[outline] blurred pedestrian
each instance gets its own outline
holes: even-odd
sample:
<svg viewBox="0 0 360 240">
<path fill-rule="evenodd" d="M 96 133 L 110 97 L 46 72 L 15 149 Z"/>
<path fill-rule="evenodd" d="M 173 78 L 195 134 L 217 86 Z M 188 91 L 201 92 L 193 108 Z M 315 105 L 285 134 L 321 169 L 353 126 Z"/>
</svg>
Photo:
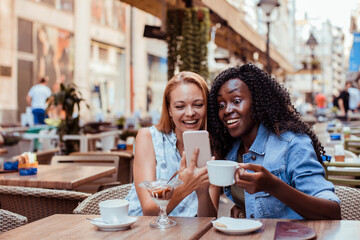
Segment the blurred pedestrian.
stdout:
<svg viewBox="0 0 360 240">
<path fill-rule="evenodd" d="M 349 109 L 349 101 L 350 95 L 348 91 L 348 90 L 352 85 L 351 81 L 347 81 L 345 85 L 345 89 L 341 92 L 337 100 L 337 103 L 339 107 L 340 112 L 337 117 L 342 121 L 346 121 L 347 119 L 347 113 Z"/>
<path fill-rule="evenodd" d="M 357 112 L 360 100 L 360 91 L 357 86 L 355 87 L 351 86 L 348 90 L 349 94 L 349 109 L 353 112 Z"/>
<path fill-rule="evenodd" d="M 322 117 L 326 117 L 326 99 L 325 95 L 319 92 L 320 93 L 317 93 L 315 98 L 316 106 L 316 114 L 318 118 Z"/>
<path fill-rule="evenodd" d="M 34 115 L 34 124 L 45 124 L 44 120 L 45 118 L 45 110 L 47 106 L 46 104 L 46 100 L 51 96 L 51 91 L 49 87 L 47 86 L 48 82 L 48 81 L 47 77 L 42 77 L 39 81 L 39 83 L 35 85 L 30 89 L 26 98 L 27 102 L 31 106 L 33 115 Z"/>
</svg>

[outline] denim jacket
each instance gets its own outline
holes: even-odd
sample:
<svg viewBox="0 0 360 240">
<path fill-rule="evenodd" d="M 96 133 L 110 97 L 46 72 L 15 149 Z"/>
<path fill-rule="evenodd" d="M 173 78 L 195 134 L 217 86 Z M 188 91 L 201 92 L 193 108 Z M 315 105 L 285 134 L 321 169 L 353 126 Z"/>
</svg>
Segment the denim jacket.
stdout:
<svg viewBox="0 0 360 240">
<path fill-rule="evenodd" d="M 249 152 L 243 155 L 243 162 L 262 165 L 273 174 L 289 185 L 306 194 L 317 197 L 334 201 L 340 203 L 340 201 L 334 192 L 334 188 L 333 184 L 324 178 L 325 174 L 324 168 L 318 161 L 310 138 L 306 135 L 296 134 L 292 132 L 285 132 L 279 136 L 265 128 L 262 124 L 260 124 L 256 138 L 249 150 Z M 297 219 L 302 219 L 304 218 L 294 211 L 289 207 L 268 193 L 264 192 L 259 192 L 251 194 L 245 191 L 245 205 L 247 218 L 274 218 Z M 226 159 L 233 161 L 237 161 L 237 153 L 241 142 L 240 140 L 235 142 Z M 225 187 L 224 191 L 227 197 L 233 201 L 230 191 L 230 187 Z"/>
</svg>

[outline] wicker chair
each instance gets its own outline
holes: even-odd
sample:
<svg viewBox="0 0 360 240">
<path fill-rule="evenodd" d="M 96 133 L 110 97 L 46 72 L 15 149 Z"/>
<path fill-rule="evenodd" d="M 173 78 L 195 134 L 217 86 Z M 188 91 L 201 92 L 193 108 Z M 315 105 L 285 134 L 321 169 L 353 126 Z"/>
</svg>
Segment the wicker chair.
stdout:
<svg viewBox="0 0 360 240">
<path fill-rule="evenodd" d="M 99 202 L 110 199 L 122 199 L 126 197 L 132 186 L 132 184 L 126 184 L 118 186 L 101 191 L 94 194 L 90 197 L 86 199 L 82 202 L 79 205 L 73 212 L 75 214 L 84 214 L 89 215 L 96 214 L 100 214 L 99 205 L 98 207 Z"/>
<path fill-rule="evenodd" d="M 0 233 L 3 232 L 5 232 L 10 230 L 21 226 L 27 224 L 28 221 L 26 217 L 23 216 L 6 210 L 0 209 Z"/>
<path fill-rule="evenodd" d="M 74 209 L 78 206 L 78 204 L 91 195 L 86 193 L 70 191 L 49 189 L 23 187 L 5 186 L 0 186 L 0 204 L 1 208 L 27 217 L 29 222 L 32 222 L 45 217 L 55 214 L 67 214 L 72 213 Z"/>
<path fill-rule="evenodd" d="M 341 216 L 343 220 L 360 220 L 360 189 L 352 188 L 353 187 L 339 186 L 335 186 L 335 192 L 341 201 Z"/>
</svg>

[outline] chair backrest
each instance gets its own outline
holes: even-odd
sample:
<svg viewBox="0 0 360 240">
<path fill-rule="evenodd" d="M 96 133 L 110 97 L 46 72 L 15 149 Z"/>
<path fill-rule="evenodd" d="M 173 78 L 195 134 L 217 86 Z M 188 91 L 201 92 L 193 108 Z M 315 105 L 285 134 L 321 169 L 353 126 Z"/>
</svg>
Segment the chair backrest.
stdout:
<svg viewBox="0 0 360 240">
<path fill-rule="evenodd" d="M 359 157 L 356 154 L 348 150 L 344 150 L 344 154 L 346 158 L 351 158 L 356 159 Z M 333 157 L 334 159 L 334 155 L 335 151 L 333 147 L 324 147 L 324 149 L 326 153 L 326 155 L 329 155 Z"/>
<path fill-rule="evenodd" d="M 347 150 L 348 150 L 352 152 L 357 155 L 359 155 L 360 153 L 360 139 L 345 139 L 344 145 L 344 149 Z"/>
<path fill-rule="evenodd" d="M 100 214 L 99 203 L 100 202 L 105 200 L 114 199 L 122 199 L 126 197 L 132 186 L 132 184 L 126 184 L 122 185 L 107 189 L 104 190 L 96 193 L 79 204 L 73 212 L 75 214 L 85 214 L 89 215 L 96 214 Z"/>
<path fill-rule="evenodd" d="M 360 189 L 352 188 L 353 187 L 339 186 L 335 186 L 335 192 L 341 201 L 341 216 L 343 220 L 360 220 Z"/>
<path fill-rule="evenodd" d="M 27 217 L 28 221 L 31 222 L 55 214 L 71 214 L 78 204 L 91 195 L 86 193 L 72 191 L 48 189 L 8 186 L 0 186 L 0 200 L 1 208 Z"/>
<path fill-rule="evenodd" d="M 133 161 L 134 155 L 131 153 L 123 151 L 123 152 L 114 151 L 110 152 L 96 151 L 93 151 L 89 152 L 74 152 L 69 155 L 80 156 L 117 156 L 119 159 L 118 175 L 117 182 L 118 180 L 121 184 L 132 183 L 133 181 L 133 173 L 132 175 L 133 167 Z"/>
<path fill-rule="evenodd" d="M 117 181 L 118 171 L 119 162 L 119 158 L 116 156 L 105 156 L 101 155 L 93 156 L 95 155 L 77 156 L 73 155 L 61 156 L 58 155 L 53 157 L 51 161 L 51 165 L 68 164 L 76 165 L 91 166 L 113 166 L 116 168 L 116 172 L 110 177 L 105 177 L 98 180 L 96 181 L 99 182 L 108 182 Z"/>
<path fill-rule="evenodd" d="M 350 158 L 357 159 L 358 157 L 356 154 L 348 150 L 344 150 L 345 159 L 346 158 Z"/>
<path fill-rule="evenodd" d="M 3 232 L 9 231 L 10 230 L 21 226 L 27 224 L 28 221 L 27 218 L 19 214 L 14 213 L 6 210 L 0 209 L 0 233 Z"/>
<path fill-rule="evenodd" d="M 100 187 L 105 184 L 111 183 L 115 183 L 119 184 L 121 183 L 117 181 L 119 172 L 118 173 L 119 165 L 119 156 L 110 156 L 96 155 L 98 156 L 91 155 L 81 156 L 69 155 L 67 156 L 53 156 L 51 165 L 67 164 L 87 166 L 112 166 L 116 168 L 116 172 L 108 177 L 103 177 L 99 179 L 82 185 L 76 188 L 76 190 L 84 192 L 93 193 L 97 192 Z"/>
<path fill-rule="evenodd" d="M 338 162 L 328 162 L 324 161 L 325 174 L 325 178 L 335 184 L 339 185 L 360 186 L 360 180 L 356 177 L 360 177 L 360 163 Z"/>
</svg>

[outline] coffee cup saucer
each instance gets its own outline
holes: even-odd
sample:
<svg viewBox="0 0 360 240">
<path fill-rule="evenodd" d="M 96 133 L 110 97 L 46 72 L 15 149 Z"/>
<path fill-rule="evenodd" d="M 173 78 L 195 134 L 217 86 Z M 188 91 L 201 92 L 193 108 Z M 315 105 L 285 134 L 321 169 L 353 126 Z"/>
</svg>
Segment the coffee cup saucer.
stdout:
<svg viewBox="0 0 360 240">
<path fill-rule="evenodd" d="M 91 223 L 97 227 L 101 231 L 116 231 L 125 230 L 129 228 L 133 224 L 137 221 L 137 217 L 128 216 L 127 218 L 122 221 L 118 223 L 111 224 L 103 222 L 100 221 L 103 221 L 101 217 L 100 218 L 96 218 L 90 221 Z"/>
</svg>

